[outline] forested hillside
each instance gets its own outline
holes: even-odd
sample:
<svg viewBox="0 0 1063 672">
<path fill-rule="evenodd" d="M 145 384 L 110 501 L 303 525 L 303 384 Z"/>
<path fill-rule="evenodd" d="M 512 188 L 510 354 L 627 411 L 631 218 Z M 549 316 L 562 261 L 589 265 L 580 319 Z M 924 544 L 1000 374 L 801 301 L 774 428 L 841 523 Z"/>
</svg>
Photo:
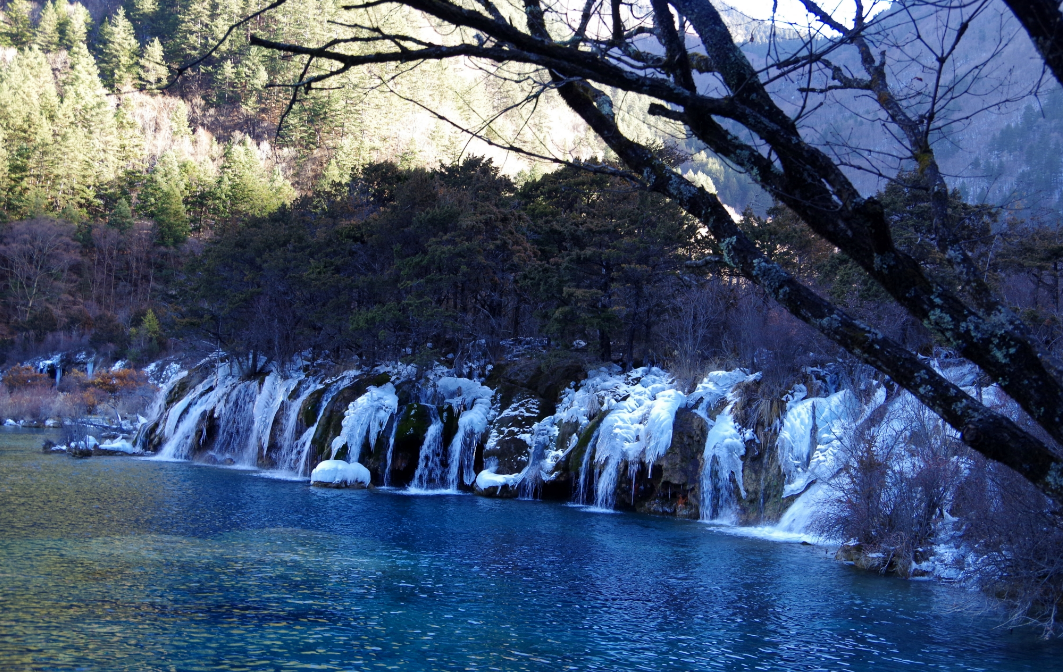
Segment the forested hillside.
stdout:
<svg viewBox="0 0 1063 672">
<path fill-rule="evenodd" d="M 177 337 L 198 347 L 224 347 L 281 360 L 308 348 L 345 355 L 388 356 L 523 336 L 546 336 L 630 363 L 716 356 L 749 360 L 760 346 L 746 335 L 711 339 L 712 345 L 680 346 L 676 329 L 686 319 L 687 341 L 700 342 L 749 290 L 711 262 L 695 268 L 683 264 L 713 254 L 695 226 L 677 210 L 615 179 L 560 170 L 463 135 L 442 117 L 483 129 L 487 141 L 514 142 L 577 160 L 605 156 L 604 147 L 554 99 L 544 96 L 535 115 L 505 115 L 517 94 L 496 77 L 456 63 L 356 68 L 288 106 L 303 63 L 247 44 L 250 32 L 312 44 L 328 39 L 339 10 L 335 3 L 298 0 L 245 24 L 212 55 L 175 78 L 176 68 L 205 54 L 252 5 L 235 1 L 80 3 L 12 0 L 3 7 L 0 62 L 0 216 L 6 221 L 0 246 L 5 282 L 1 341 L 12 360 L 64 347 L 89 347 L 117 358 L 149 358 Z M 653 141 L 670 163 L 740 208 L 751 204 L 742 225 L 797 274 L 855 310 L 930 349 L 934 343 L 918 324 L 883 316 L 884 295 L 846 258 L 815 242 L 785 209 L 765 201 L 749 180 L 685 139 L 664 137 Z M 1020 221 L 992 209 L 971 208 L 970 247 L 986 271 L 1050 341 L 1055 338 L 1059 295 L 1055 222 L 1049 219 Z M 1047 125 L 1032 107 L 991 136 L 984 161 L 988 173 L 1012 175 L 1025 194 L 1054 192 L 1055 106 L 1046 105 Z M 902 238 L 931 263 L 916 213 L 926 204 L 899 183 L 883 192 Z M 628 119 L 637 134 L 650 138 L 657 128 L 646 119 Z M 735 27 L 750 34 L 749 53 L 763 50 L 749 21 Z M 714 288 L 706 291 L 703 271 L 713 269 Z M 1023 144 L 1034 131 L 1042 141 Z"/>
</svg>

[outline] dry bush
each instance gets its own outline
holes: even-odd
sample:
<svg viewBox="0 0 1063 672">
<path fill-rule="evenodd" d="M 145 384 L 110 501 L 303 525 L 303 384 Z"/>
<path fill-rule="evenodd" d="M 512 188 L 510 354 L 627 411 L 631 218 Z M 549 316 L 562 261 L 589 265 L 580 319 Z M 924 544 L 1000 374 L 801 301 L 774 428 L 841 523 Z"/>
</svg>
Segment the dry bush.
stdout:
<svg viewBox="0 0 1063 672">
<path fill-rule="evenodd" d="M 40 422 L 52 418 L 69 417 L 71 410 L 69 402 L 65 395 L 48 386 L 35 385 L 12 390 L 6 387 L 0 388 L 0 418 L 18 420 L 29 422 Z"/>
<path fill-rule="evenodd" d="M 923 406 L 914 402 L 892 410 L 895 415 L 875 426 L 868 422 L 855 429 L 845 441 L 844 467 L 830 484 L 833 496 L 818 524 L 819 532 L 829 537 L 848 540 L 859 545 L 860 560 L 866 567 L 910 576 L 914 565 L 923 560 L 935 534 L 937 523 L 943 519 L 964 476 L 960 454 L 966 450 L 945 430 L 941 420 Z M 888 425 L 896 431 L 892 436 L 882 437 L 881 428 Z"/>
<path fill-rule="evenodd" d="M 1059 622 L 1063 613 L 1063 520 L 1052 511 L 1049 501 L 1026 481 L 1012 471 L 972 453 L 968 476 L 957 492 L 955 509 L 962 515 L 965 523 L 963 537 L 982 559 L 973 569 L 974 576 L 985 590 L 1004 601 L 1009 609 L 1009 625 L 1033 625 L 1041 628 L 1044 637 L 1063 634 Z"/>
<path fill-rule="evenodd" d="M 40 387 L 49 384 L 49 378 L 45 375 L 40 373 L 34 368 L 30 366 L 21 365 L 12 367 L 3 374 L 2 380 L 6 388 L 10 391 L 22 390 L 31 387 Z"/>
<path fill-rule="evenodd" d="M 742 367 L 762 373 L 762 388 L 783 395 L 803 367 L 814 363 L 810 354 L 836 350 L 822 337 L 781 308 L 758 288 L 746 282 L 731 278 L 712 277 L 677 295 L 674 307 L 660 331 L 669 352 L 668 366 L 680 383 L 692 385 L 711 369 Z"/>
</svg>

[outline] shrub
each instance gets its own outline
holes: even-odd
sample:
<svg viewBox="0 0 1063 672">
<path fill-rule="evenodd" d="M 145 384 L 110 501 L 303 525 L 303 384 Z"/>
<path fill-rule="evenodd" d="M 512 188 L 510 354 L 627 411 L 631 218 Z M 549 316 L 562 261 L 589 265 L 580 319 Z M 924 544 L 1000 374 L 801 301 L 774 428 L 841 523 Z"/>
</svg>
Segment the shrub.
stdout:
<svg viewBox="0 0 1063 672">
<path fill-rule="evenodd" d="M 12 367 L 5 372 L 2 379 L 5 386 L 11 391 L 20 390 L 29 387 L 46 385 L 49 381 L 49 377 L 39 372 L 31 366 L 20 365 Z"/>
<path fill-rule="evenodd" d="M 978 455 L 973 455 L 968 476 L 957 492 L 956 509 L 963 517 L 965 524 L 963 538 L 981 558 L 971 573 L 985 591 L 1004 601 L 1009 610 L 1008 625 L 1034 625 L 1041 628 L 1045 638 L 1062 633 L 1059 622 L 1063 613 L 1063 522 L 1045 497 L 1017 474 Z"/>
<path fill-rule="evenodd" d="M 936 524 L 944 518 L 963 476 L 960 454 L 968 452 L 946 430 L 938 417 L 914 400 L 894 405 L 882 424 L 864 423 L 845 440 L 844 467 L 829 485 L 835 493 L 818 525 L 823 534 L 857 543 L 862 565 L 884 572 L 891 571 L 907 577 L 934 537 Z"/>
</svg>

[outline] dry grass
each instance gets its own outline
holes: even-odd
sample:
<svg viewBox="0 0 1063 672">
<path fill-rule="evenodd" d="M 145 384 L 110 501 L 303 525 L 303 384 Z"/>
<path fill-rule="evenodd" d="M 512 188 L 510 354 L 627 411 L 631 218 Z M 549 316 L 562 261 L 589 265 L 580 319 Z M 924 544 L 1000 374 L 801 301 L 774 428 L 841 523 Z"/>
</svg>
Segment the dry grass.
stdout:
<svg viewBox="0 0 1063 672">
<path fill-rule="evenodd" d="M 6 387 L 0 387 L 0 419 L 10 419 L 27 422 L 43 422 L 49 419 L 70 417 L 76 414 L 77 405 L 69 395 L 59 392 L 52 387 L 41 385 L 33 385 L 9 391 Z"/>
</svg>

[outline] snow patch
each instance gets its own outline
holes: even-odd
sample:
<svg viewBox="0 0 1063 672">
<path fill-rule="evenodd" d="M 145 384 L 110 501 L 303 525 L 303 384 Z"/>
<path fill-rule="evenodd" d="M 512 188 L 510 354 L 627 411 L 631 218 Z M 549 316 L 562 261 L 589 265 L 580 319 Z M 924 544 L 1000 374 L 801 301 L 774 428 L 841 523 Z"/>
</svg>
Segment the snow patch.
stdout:
<svg viewBox="0 0 1063 672">
<path fill-rule="evenodd" d="M 370 471 L 358 462 L 350 463 L 340 460 L 325 460 L 318 464 L 313 471 L 310 478 L 311 484 L 319 483 L 323 484 L 345 486 L 359 485 L 368 486 L 370 482 Z"/>
</svg>

